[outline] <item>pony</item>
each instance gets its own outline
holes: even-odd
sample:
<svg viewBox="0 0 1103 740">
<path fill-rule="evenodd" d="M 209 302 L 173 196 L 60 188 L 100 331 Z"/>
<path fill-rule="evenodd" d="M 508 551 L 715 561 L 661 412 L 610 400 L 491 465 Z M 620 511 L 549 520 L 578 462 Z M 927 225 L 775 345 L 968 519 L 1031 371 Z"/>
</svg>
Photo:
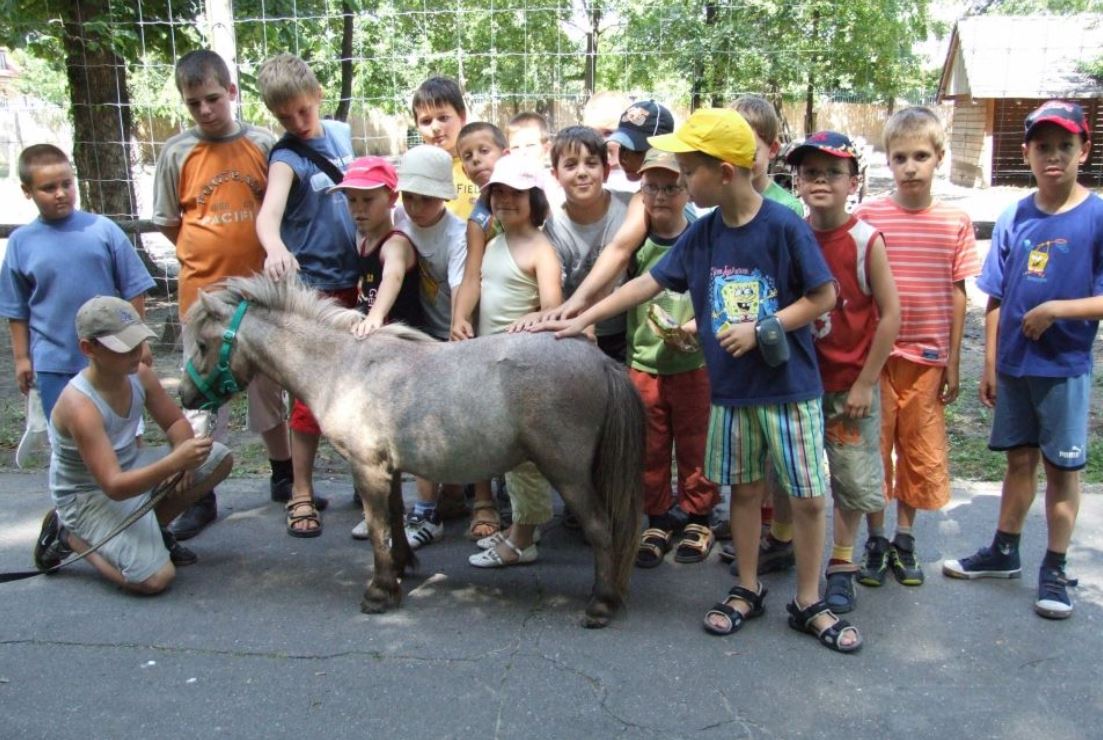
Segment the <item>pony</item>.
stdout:
<svg viewBox="0 0 1103 740">
<path fill-rule="evenodd" d="M 643 404 L 623 369 L 583 339 L 558 340 L 549 334 L 504 333 L 461 342 L 441 342 L 399 323 L 386 326 L 359 340 L 349 330 L 363 316 L 323 297 L 294 279 L 276 282 L 262 276 L 229 279 L 213 292 L 202 292 L 185 319 L 184 345 L 189 361 L 178 391 L 184 408 L 217 408 L 259 372 L 270 377 L 308 405 L 333 447 L 350 463 L 369 528 L 374 566 L 360 605 L 364 613 L 380 613 L 401 603 L 400 576 L 416 562 L 404 534 L 400 471 L 441 482 L 460 483 L 488 479 L 531 460 L 578 516 L 594 553 L 595 580 L 582 625 L 603 628 L 626 598 L 639 535 L 645 422 Z"/>
</svg>

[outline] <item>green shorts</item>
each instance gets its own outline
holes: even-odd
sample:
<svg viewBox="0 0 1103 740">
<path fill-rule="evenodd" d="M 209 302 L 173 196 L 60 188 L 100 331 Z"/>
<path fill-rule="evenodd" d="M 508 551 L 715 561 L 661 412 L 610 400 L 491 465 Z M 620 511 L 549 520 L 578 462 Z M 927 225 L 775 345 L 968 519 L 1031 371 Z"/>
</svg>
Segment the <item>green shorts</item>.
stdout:
<svg viewBox="0 0 1103 740">
<path fill-rule="evenodd" d="M 826 453 L 829 467 L 831 488 L 835 502 L 840 508 L 865 513 L 882 511 L 885 505 L 883 489 L 884 475 L 880 444 L 881 427 L 880 390 L 875 388 L 869 417 L 854 419 L 846 417 L 844 411 L 847 392 L 830 392 L 823 395 L 823 409 L 825 420 Z"/>
</svg>

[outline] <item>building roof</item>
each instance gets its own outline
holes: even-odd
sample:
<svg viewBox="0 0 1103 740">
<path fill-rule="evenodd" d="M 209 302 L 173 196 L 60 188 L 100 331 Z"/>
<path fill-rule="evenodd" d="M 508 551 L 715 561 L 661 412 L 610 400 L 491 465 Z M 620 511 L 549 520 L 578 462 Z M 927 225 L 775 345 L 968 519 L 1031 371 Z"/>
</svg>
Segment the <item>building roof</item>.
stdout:
<svg viewBox="0 0 1103 740">
<path fill-rule="evenodd" d="M 985 98 L 1086 98 L 1103 97 L 1103 85 L 1080 70 L 1080 63 L 1093 61 L 1103 55 L 1103 14 L 999 16 L 991 15 L 962 18 L 955 26 L 939 84 L 939 100 L 960 97 Z"/>
</svg>

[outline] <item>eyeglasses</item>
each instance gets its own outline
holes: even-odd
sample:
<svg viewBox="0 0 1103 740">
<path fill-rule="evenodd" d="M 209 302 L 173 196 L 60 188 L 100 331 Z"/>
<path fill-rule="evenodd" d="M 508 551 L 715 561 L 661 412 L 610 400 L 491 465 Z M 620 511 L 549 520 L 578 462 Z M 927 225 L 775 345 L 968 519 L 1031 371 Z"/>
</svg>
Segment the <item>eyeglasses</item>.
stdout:
<svg viewBox="0 0 1103 740">
<path fill-rule="evenodd" d="M 661 193 L 667 197 L 673 197 L 686 189 L 681 185 L 677 185 L 657 186 L 648 184 L 640 185 L 640 191 L 645 195 L 653 197 Z"/>
<path fill-rule="evenodd" d="M 833 182 L 850 176 L 851 172 L 840 170 L 825 170 L 806 168 L 800 168 L 797 173 L 801 179 L 811 182 L 815 182 L 822 179 L 828 182 Z"/>
</svg>

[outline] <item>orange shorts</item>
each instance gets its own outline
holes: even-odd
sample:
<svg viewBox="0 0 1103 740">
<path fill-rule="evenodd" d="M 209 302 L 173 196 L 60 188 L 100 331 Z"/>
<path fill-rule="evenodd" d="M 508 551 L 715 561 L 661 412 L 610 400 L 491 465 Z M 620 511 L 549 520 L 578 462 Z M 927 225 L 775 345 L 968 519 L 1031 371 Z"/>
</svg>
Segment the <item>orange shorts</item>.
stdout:
<svg viewBox="0 0 1103 740">
<path fill-rule="evenodd" d="M 943 367 L 922 365 L 899 357 L 890 357 L 881 374 L 882 411 L 881 446 L 885 475 L 885 500 L 897 499 L 916 509 L 939 510 L 950 500 L 948 444 L 944 415 L 944 406 L 938 398 L 943 374 Z"/>
</svg>

